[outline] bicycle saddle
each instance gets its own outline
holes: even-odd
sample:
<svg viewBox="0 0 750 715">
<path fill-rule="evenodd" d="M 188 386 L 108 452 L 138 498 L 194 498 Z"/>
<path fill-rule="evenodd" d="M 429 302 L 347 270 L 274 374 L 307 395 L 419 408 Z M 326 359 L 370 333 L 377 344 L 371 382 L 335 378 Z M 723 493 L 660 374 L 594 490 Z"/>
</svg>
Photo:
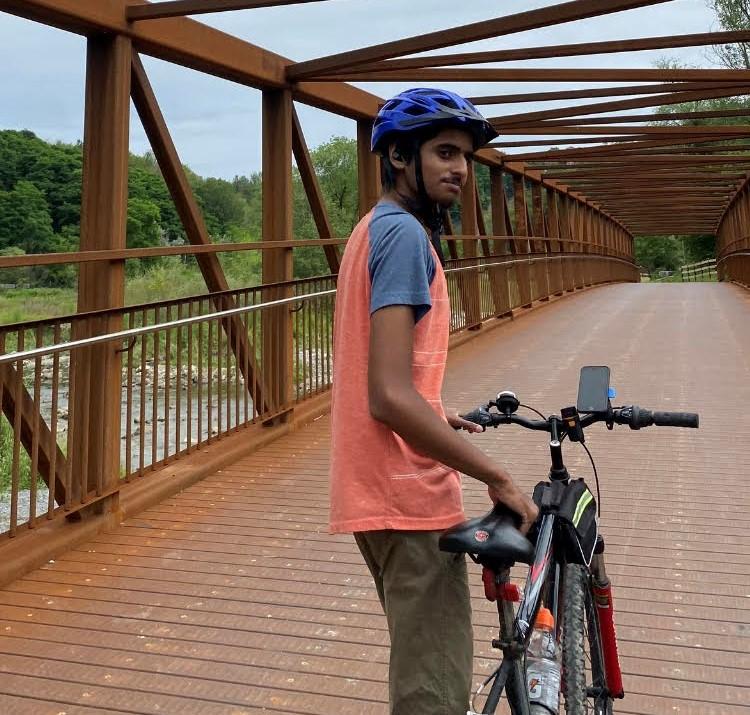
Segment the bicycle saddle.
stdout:
<svg viewBox="0 0 750 715">
<path fill-rule="evenodd" d="M 439 539 L 439 548 L 444 551 L 456 553 L 468 553 L 481 558 L 499 561 L 518 561 L 531 565 L 534 555 L 534 546 L 515 526 L 515 515 L 498 502 L 490 512 L 483 516 L 462 523 L 445 531 Z"/>
</svg>

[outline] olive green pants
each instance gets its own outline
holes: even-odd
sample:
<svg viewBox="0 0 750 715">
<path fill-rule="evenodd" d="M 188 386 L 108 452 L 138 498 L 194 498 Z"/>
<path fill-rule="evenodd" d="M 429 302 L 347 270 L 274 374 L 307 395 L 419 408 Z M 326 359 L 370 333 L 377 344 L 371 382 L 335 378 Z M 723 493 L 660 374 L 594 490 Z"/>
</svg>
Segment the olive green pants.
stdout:
<svg viewBox="0 0 750 715">
<path fill-rule="evenodd" d="M 387 620 L 391 643 L 389 675 L 390 715 L 465 715 L 469 705 L 472 675 L 473 643 L 470 599 L 465 559 L 463 555 L 444 553 L 438 549 L 439 531 L 376 531 L 355 533 L 355 539 L 372 574 Z"/>
</svg>

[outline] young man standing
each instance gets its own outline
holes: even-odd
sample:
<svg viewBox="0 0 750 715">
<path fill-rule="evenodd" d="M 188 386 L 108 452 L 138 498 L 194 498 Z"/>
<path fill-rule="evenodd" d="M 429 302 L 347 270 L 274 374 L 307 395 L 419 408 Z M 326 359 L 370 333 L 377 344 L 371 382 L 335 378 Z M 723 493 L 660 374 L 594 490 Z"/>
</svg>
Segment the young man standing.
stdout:
<svg viewBox="0 0 750 715">
<path fill-rule="evenodd" d="M 465 715 L 469 701 L 473 658 L 470 598 L 464 557 L 438 550 L 439 533 L 464 519 L 459 471 L 487 483 L 491 496 L 518 513 L 523 531 L 536 519 L 536 506 L 516 487 L 507 471 L 458 434 L 455 429 L 480 430 L 477 426 L 443 410 L 441 392 L 449 338 L 450 309 L 439 241 L 440 213 L 459 199 L 473 152 L 497 134 L 470 102 L 448 91 L 414 88 L 385 103 L 374 123 L 371 148 L 382 156 L 384 193 L 378 205 L 355 227 L 344 254 L 338 280 L 334 334 L 334 371 L 332 416 L 331 531 L 353 534 L 373 577 L 388 622 L 391 644 L 389 679 L 391 715 Z"/>
</svg>

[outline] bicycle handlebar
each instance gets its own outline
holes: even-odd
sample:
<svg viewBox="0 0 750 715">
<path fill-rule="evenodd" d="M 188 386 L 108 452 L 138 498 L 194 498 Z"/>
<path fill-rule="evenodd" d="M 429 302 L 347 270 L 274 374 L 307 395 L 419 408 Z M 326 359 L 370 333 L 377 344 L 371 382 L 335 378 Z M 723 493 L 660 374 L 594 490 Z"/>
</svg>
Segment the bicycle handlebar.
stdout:
<svg viewBox="0 0 750 715">
<path fill-rule="evenodd" d="M 632 430 L 638 430 L 652 425 L 694 428 L 699 428 L 699 415 L 694 413 L 651 411 L 635 406 L 626 406 L 618 408 L 614 408 L 609 412 L 582 414 L 580 421 L 582 427 L 586 427 L 597 422 L 606 422 L 612 424 L 628 425 Z M 546 420 L 533 420 L 514 414 L 507 414 L 496 412 L 490 412 L 487 406 L 482 406 L 464 415 L 463 418 L 481 426 L 486 430 L 487 427 L 497 427 L 503 424 L 517 424 L 527 429 L 550 432 L 553 419 L 557 422 L 561 432 L 565 432 L 564 421 L 561 417 L 552 416 Z"/>
</svg>

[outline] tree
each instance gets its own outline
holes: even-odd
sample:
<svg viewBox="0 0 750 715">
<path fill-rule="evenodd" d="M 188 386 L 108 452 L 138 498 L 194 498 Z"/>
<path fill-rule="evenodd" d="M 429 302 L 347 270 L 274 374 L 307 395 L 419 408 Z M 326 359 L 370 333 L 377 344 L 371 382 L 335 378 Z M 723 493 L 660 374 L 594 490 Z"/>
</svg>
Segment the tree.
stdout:
<svg viewBox="0 0 750 715">
<path fill-rule="evenodd" d="M 684 263 L 682 246 L 679 238 L 675 236 L 651 236 L 636 238 L 635 243 L 636 262 L 647 269 L 651 274 L 662 270 L 675 271 Z"/>
<path fill-rule="evenodd" d="M 10 286 L 27 287 L 31 281 L 29 267 L 18 267 L 16 268 L 6 268 L 0 269 L 0 287 Z M 13 246 L 0 249 L 0 257 L 25 256 L 25 252 L 20 248 Z"/>
<path fill-rule="evenodd" d="M 237 192 L 232 183 L 221 179 L 209 178 L 199 182 L 195 189 L 196 195 L 203 210 L 205 223 L 209 232 L 216 239 L 225 239 L 233 226 L 242 226 L 246 224 L 247 206 L 244 200 Z"/>
<path fill-rule="evenodd" d="M 750 2 L 746 0 L 709 0 L 709 5 L 716 13 L 721 29 L 727 31 L 750 30 Z M 750 43 L 733 43 L 731 44 L 713 46 L 713 53 L 717 61 L 726 68 L 733 69 L 750 69 Z"/>
<path fill-rule="evenodd" d="M 148 199 L 136 198 L 129 198 L 127 213 L 127 247 L 132 248 L 139 248 L 159 245 L 161 242 L 160 211 L 157 205 Z"/>
<path fill-rule="evenodd" d="M 14 246 L 21 249 L 26 253 L 33 253 L 49 251 L 49 246 L 53 243 L 54 235 L 52 221 L 45 197 L 33 183 L 21 179 L 11 191 L 0 192 L 0 248 Z"/>
</svg>

